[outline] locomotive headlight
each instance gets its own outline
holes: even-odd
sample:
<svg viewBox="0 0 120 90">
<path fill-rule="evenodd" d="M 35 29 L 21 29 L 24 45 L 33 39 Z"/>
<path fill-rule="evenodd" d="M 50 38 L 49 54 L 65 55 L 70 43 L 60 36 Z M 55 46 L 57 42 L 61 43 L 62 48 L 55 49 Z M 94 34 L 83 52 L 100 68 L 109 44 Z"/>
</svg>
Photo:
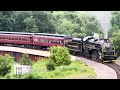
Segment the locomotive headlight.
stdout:
<svg viewBox="0 0 120 90">
<path fill-rule="evenodd" d="M 104 48 L 105 48 L 105 52 L 109 52 L 111 49 L 111 48 L 110 44 L 106 44 Z"/>
<path fill-rule="evenodd" d="M 110 45 L 108 44 L 107 43 L 106 48 L 110 48 Z"/>
</svg>

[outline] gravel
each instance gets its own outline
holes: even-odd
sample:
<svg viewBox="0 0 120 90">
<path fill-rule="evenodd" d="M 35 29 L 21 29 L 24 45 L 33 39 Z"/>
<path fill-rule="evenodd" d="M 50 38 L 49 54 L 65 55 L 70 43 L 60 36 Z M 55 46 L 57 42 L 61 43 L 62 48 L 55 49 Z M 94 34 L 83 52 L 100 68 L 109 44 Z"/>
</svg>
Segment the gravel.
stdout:
<svg viewBox="0 0 120 90">
<path fill-rule="evenodd" d="M 115 71 L 111 68 L 101 63 L 98 63 L 84 58 L 75 56 L 72 56 L 72 60 L 76 60 L 74 59 L 80 60 L 86 62 L 86 64 L 87 64 L 93 68 L 97 75 L 96 79 L 117 79 L 117 75 Z M 120 63 L 119 62 L 119 64 L 120 64 Z"/>
<path fill-rule="evenodd" d="M 120 65 L 120 60 L 118 60 L 114 62 L 117 64 Z"/>
</svg>

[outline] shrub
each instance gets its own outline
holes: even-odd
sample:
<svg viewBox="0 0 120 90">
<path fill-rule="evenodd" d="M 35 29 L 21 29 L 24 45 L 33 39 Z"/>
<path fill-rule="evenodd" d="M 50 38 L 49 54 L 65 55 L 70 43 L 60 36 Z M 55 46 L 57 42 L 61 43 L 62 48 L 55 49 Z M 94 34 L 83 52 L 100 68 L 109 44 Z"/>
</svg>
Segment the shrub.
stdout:
<svg viewBox="0 0 120 90">
<path fill-rule="evenodd" d="M 36 74 L 32 73 L 28 74 L 25 74 L 20 76 L 20 79 L 38 79 L 42 77 L 40 77 Z"/>
<path fill-rule="evenodd" d="M 5 77 L 7 79 L 11 79 L 11 77 L 8 73 Z"/>
<path fill-rule="evenodd" d="M 10 71 L 14 61 L 13 57 L 9 56 L 10 55 L 6 55 L 4 56 L 0 56 L 0 76 L 4 76 L 9 73 L 10 73 Z"/>
<path fill-rule="evenodd" d="M 55 64 L 52 62 L 48 62 L 46 65 L 47 70 L 51 71 L 54 70 L 55 70 Z"/>
<path fill-rule="evenodd" d="M 56 63 L 55 64 L 56 66 L 67 65 L 69 65 L 71 63 L 70 58 L 70 54 L 67 48 L 65 47 L 58 46 L 56 47 L 54 46 L 50 48 L 50 54 L 51 54 L 49 58 L 50 62 Z"/>
<path fill-rule="evenodd" d="M 32 65 L 34 63 L 30 60 L 29 59 L 29 58 L 28 54 L 23 54 L 21 59 L 19 61 L 20 64 L 25 65 Z"/>
</svg>

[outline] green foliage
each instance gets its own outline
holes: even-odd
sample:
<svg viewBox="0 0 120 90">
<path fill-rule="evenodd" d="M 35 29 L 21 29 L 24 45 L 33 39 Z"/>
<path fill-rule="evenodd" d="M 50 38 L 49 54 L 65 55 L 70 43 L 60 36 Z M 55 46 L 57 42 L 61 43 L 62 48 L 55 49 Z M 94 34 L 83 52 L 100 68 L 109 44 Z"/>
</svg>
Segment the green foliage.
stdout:
<svg viewBox="0 0 120 90">
<path fill-rule="evenodd" d="M 67 48 L 65 47 L 58 46 L 56 47 L 54 46 L 50 48 L 50 57 L 49 58 L 50 62 L 56 63 L 55 64 L 56 66 L 67 65 L 69 65 L 71 63 L 70 58 L 70 54 Z"/>
<path fill-rule="evenodd" d="M 71 61 L 71 64 L 66 66 L 62 65 L 63 66 L 55 66 L 56 69 L 51 71 L 47 70 L 46 69 L 46 64 L 50 61 L 46 60 L 41 60 L 43 61 L 39 61 L 35 63 L 34 63 L 32 67 L 33 67 L 32 72 L 32 73 L 36 74 L 37 78 L 47 79 L 51 79 L 51 78 L 55 79 L 60 78 L 76 78 L 76 76 L 82 76 L 87 75 L 94 76 L 96 75 L 93 69 L 87 65 L 83 62 L 79 61 Z"/>
<path fill-rule="evenodd" d="M 20 76 L 19 78 L 22 79 L 39 79 L 39 76 L 37 74 L 31 73 L 29 74 L 25 74 Z"/>
<path fill-rule="evenodd" d="M 35 19 L 34 20 L 33 16 L 29 16 L 31 17 L 27 17 L 24 21 L 24 24 L 25 22 L 27 27 L 26 28 L 26 32 L 38 32 L 38 28 L 36 24 Z"/>
<path fill-rule="evenodd" d="M 109 34 L 108 35 L 110 38 L 114 36 L 112 35 L 120 30 L 120 12 L 118 11 L 113 11 L 112 14 L 112 18 L 111 22 L 112 26 L 110 30 L 109 29 Z"/>
<path fill-rule="evenodd" d="M 25 22 L 26 18 L 30 17 L 32 13 L 28 11 L 29 12 L 23 11 L 14 11 L 13 16 L 14 19 L 13 28 L 14 33 L 15 31 L 20 32 L 26 32 L 28 25 L 27 27 L 27 22 Z"/>
<path fill-rule="evenodd" d="M 21 59 L 19 61 L 20 64 L 25 65 L 32 65 L 34 63 L 30 60 L 29 59 L 29 58 L 28 54 L 23 54 Z"/>
<path fill-rule="evenodd" d="M 40 60 L 36 62 L 32 65 L 32 72 L 30 74 L 26 74 L 15 77 L 17 76 L 14 76 L 13 71 L 15 70 L 10 70 L 12 71 L 4 76 L 6 77 L 0 77 L 2 79 L 55 79 L 68 78 L 75 79 L 77 77 L 78 79 L 78 75 L 80 77 L 86 76 L 87 75 L 91 77 L 95 77 L 96 75 L 93 69 L 87 65 L 85 65 L 87 64 L 81 61 L 71 61 L 71 64 L 66 66 L 56 66 L 56 69 L 52 71 L 48 71 L 46 68 L 46 64 L 49 62 L 48 59 L 43 59 L 41 60 Z"/>
<path fill-rule="evenodd" d="M 0 30 L 5 31 L 11 31 L 16 32 L 14 31 L 21 32 L 36 32 L 51 33 L 55 33 L 55 24 L 52 22 L 54 18 L 51 12 L 39 11 L 0 11 Z"/>
<path fill-rule="evenodd" d="M 44 33 L 55 33 L 55 27 L 52 21 L 53 18 L 51 13 L 50 12 L 40 11 L 33 11 L 32 14 L 33 12 L 33 17 L 35 20 L 37 28 L 38 26 L 38 31 Z"/>
<path fill-rule="evenodd" d="M 46 65 L 47 70 L 55 70 L 55 66 L 68 65 L 71 63 L 70 58 L 70 54 L 68 50 L 67 49 L 67 48 L 59 46 L 56 47 L 54 46 L 50 48 L 50 54 L 51 54 L 49 58 L 49 61 Z"/>
<path fill-rule="evenodd" d="M 118 56 L 120 56 L 120 41 L 119 36 L 120 38 L 120 32 L 117 32 L 116 34 L 115 32 L 112 39 L 114 40 L 112 40 L 114 44 L 116 51 Z"/>
<path fill-rule="evenodd" d="M 120 26 L 120 11 L 116 11 L 112 13 L 112 21 L 111 22 L 113 27 L 115 25 L 119 27 L 120 28 L 119 24 Z"/>
<path fill-rule="evenodd" d="M 86 14 L 82 15 L 83 14 L 78 14 L 78 12 L 61 11 L 57 12 L 58 11 L 54 11 L 53 14 L 55 19 L 54 21 L 56 25 L 55 24 L 56 28 L 56 31 L 57 33 L 71 35 L 75 37 L 82 36 L 93 35 L 93 32 L 97 33 L 101 33 L 100 29 L 99 31 L 100 26 L 99 25 L 95 19 L 95 18 L 91 16 Z"/>
<path fill-rule="evenodd" d="M 6 75 L 5 76 L 6 79 L 11 79 L 11 75 L 8 74 Z"/>
<path fill-rule="evenodd" d="M 0 14 L 0 21 L 1 19 L 0 26 L 0 30 L 7 31 L 11 31 L 16 32 L 14 31 L 21 32 L 33 32 L 50 33 L 55 33 L 71 35 L 77 37 L 77 36 L 81 36 L 92 35 L 92 32 L 99 32 L 99 26 L 96 22 L 96 20 L 92 17 L 88 15 L 79 15 L 77 12 L 73 11 L 52 11 L 54 12 L 48 11 L 1 11 Z"/>
<path fill-rule="evenodd" d="M 13 29 L 13 22 L 14 20 L 12 16 L 13 12 L 14 11 L 0 11 L 0 30 L 5 31 L 12 31 Z"/>
<path fill-rule="evenodd" d="M 4 56 L 0 56 L 0 76 L 3 76 L 7 74 L 8 72 L 9 74 L 14 61 L 13 57 L 9 56 L 10 55 L 6 55 Z"/>
<path fill-rule="evenodd" d="M 118 57 L 120 56 L 120 39 L 119 41 L 120 33 L 120 11 L 113 11 L 112 14 L 112 21 L 111 19 L 112 26 L 109 32 L 109 37 L 113 43 L 115 47 Z"/>
<path fill-rule="evenodd" d="M 51 71 L 54 70 L 55 70 L 55 64 L 52 62 L 48 62 L 46 65 L 47 70 Z"/>
</svg>

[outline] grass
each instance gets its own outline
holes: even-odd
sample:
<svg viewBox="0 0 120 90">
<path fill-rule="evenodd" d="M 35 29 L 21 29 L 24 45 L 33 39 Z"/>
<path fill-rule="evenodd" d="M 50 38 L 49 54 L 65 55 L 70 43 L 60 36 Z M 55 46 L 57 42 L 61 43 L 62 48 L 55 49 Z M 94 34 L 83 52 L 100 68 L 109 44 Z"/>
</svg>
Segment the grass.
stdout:
<svg viewBox="0 0 120 90">
<path fill-rule="evenodd" d="M 48 71 L 46 68 L 46 64 L 48 61 L 47 59 L 43 59 L 41 60 L 40 60 L 32 65 L 32 73 L 30 74 L 20 75 L 22 76 L 18 77 L 14 76 L 14 69 L 12 66 L 11 72 L 4 77 L 1 77 L 1 79 L 20 79 L 18 78 L 23 79 L 78 79 L 83 78 L 83 79 L 85 78 L 86 79 L 90 77 L 95 78 L 96 74 L 95 74 L 94 70 L 85 63 L 81 61 L 72 61 L 72 63 L 70 65 L 66 66 L 58 66 L 54 67 L 57 68 L 53 71 Z"/>
<path fill-rule="evenodd" d="M 70 65 L 66 66 L 57 66 L 55 70 L 53 71 L 47 71 L 45 64 L 47 63 L 47 60 L 43 60 L 45 59 L 41 60 L 34 64 L 33 65 L 32 73 L 36 74 L 38 77 L 38 78 L 47 79 L 59 79 L 63 78 L 68 79 L 80 78 L 85 76 L 89 77 L 87 76 L 91 77 L 95 77 L 96 75 L 93 69 L 83 62 L 81 61 L 72 61 L 72 63 Z"/>
</svg>

